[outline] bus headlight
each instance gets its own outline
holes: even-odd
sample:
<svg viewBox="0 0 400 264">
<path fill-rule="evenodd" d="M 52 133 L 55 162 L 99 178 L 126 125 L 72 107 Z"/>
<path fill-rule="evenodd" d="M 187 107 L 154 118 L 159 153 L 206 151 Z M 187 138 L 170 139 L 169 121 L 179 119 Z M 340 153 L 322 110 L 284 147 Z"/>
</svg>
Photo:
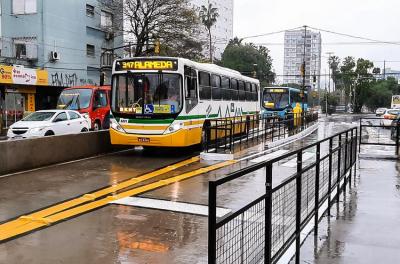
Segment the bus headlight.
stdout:
<svg viewBox="0 0 400 264">
<path fill-rule="evenodd" d="M 173 123 L 175 124 L 171 124 L 168 128 L 166 132 L 168 133 L 172 133 L 177 131 L 183 128 L 184 127 L 184 123 Z"/>
<path fill-rule="evenodd" d="M 110 121 L 111 125 L 111 128 L 118 131 L 126 133 L 125 132 L 124 130 L 115 119 L 111 119 Z"/>
</svg>

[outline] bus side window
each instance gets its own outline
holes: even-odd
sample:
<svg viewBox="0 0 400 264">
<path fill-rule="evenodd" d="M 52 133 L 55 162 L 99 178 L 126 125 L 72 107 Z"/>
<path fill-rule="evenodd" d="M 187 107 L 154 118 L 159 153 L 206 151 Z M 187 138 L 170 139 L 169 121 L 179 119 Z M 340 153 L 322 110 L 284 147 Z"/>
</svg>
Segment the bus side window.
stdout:
<svg viewBox="0 0 400 264">
<path fill-rule="evenodd" d="M 235 79 L 231 79 L 231 100 L 236 101 L 238 100 L 238 81 Z"/>
<path fill-rule="evenodd" d="M 252 101 L 252 97 L 251 84 L 248 82 L 246 82 L 245 85 L 245 89 L 246 101 Z"/>
<path fill-rule="evenodd" d="M 211 99 L 211 93 L 210 78 L 210 74 L 205 72 L 200 72 L 198 73 L 199 79 L 199 91 L 200 99 L 204 99 L 209 100 Z"/>
<path fill-rule="evenodd" d="M 195 70 L 187 66 L 186 65 L 184 69 L 185 75 L 185 93 L 186 111 L 187 113 L 191 111 L 197 104 L 198 103 L 197 96 L 197 74 Z"/>
<path fill-rule="evenodd" d="M 212 99 L 215 100 L 220 100 L 222 96 L 221 95 L 221 77 L 218 75 L 216 75 L 212 74 L 211 77 L 212 96 Z"/>
<path fill-rule="evenodd" d="M 245 89 L 245 85 L 244 81 L 240 81 L 238 82 L 239 84 L 239 100 L 241 101 L 245 101 L 246 97 Z"/>
<path fill-rule="evenodd" d="M 227 100 L 231 100 L 232 93 L 231 95 L 230 90 L 230 79 L 227 77 L 223 77 L 221 78 L 222 94 L 222 99 Z"/>
</svg>

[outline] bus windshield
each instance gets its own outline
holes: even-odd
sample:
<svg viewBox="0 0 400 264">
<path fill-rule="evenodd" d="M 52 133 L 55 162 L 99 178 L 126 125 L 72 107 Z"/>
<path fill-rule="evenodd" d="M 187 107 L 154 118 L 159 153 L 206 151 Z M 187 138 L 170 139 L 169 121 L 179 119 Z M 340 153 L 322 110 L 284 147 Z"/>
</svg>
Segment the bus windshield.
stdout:
<svg viewBox="0 0 400 264">
<path fill-rule="evenodd" d="M 78 110 L 88 108 L 90 104 L 93 90 L 91 89 L 85 89 L 81 88 L 81 89 L 77 88 L 79 89 L 72 89 L 64 90 L 61 94 L 58 100 L 57 107 L 57 109 L 61 109 Z"/>
<path fill-rule="evenodd" d="M 177 74 L 163 73 L 130 73 L 124 74 L 115 75 L 113 81 L 113 91 L 112 108 L 113 112 L 140 115 L 147 114 L 147 115 L 158 114 L 172 114 L 179 113 L 182 107 L 182 100 L 181 89 L 182 85 L 181 76 Z"/>
<path fill-rule="evenodd" d="M 271 91 L 269 89 L 265 90 L 264 89 L 263 98 L 263 106 L 268 109 L 279 109 L 286 108 L 289 104 L 289 95 L 287 90 L 283 91 L 285 92 L 280 91 L 280 92 Z M 279 89 L 274 89 L 277 90 Z"/>
</svg>

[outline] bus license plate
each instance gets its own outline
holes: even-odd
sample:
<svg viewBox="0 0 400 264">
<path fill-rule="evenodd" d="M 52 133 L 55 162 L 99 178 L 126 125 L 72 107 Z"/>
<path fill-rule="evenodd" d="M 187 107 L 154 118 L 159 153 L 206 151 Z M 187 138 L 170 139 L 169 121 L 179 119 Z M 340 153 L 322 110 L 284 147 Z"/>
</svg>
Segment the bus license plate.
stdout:
<svg viewBox="0 0 400 264">
<path fill-rule="evenodd" d="M 146 138 L 140 137 L 138 138 L 138 142 L 145 143 L 149 143 L 150 142 L 150 138 Z"/>
</svg>

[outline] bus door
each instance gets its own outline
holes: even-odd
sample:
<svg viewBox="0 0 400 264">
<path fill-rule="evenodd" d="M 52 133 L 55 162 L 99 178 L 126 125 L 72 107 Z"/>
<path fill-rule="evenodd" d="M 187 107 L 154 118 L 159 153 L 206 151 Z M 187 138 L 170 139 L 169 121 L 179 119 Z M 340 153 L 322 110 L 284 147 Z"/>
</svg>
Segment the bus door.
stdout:
<svg viewBox="0 0 400 264">
<path fill-rule="evenodd" d="M 197 89 L 197 76 L 196 72 L 193 68 L 186 66 L 185 65 L 184 72 L 185 76 L 184 85 L 184 91 L 185 99 L 186 113 L 188 113 L 198 104 Z"/>
</svg>

